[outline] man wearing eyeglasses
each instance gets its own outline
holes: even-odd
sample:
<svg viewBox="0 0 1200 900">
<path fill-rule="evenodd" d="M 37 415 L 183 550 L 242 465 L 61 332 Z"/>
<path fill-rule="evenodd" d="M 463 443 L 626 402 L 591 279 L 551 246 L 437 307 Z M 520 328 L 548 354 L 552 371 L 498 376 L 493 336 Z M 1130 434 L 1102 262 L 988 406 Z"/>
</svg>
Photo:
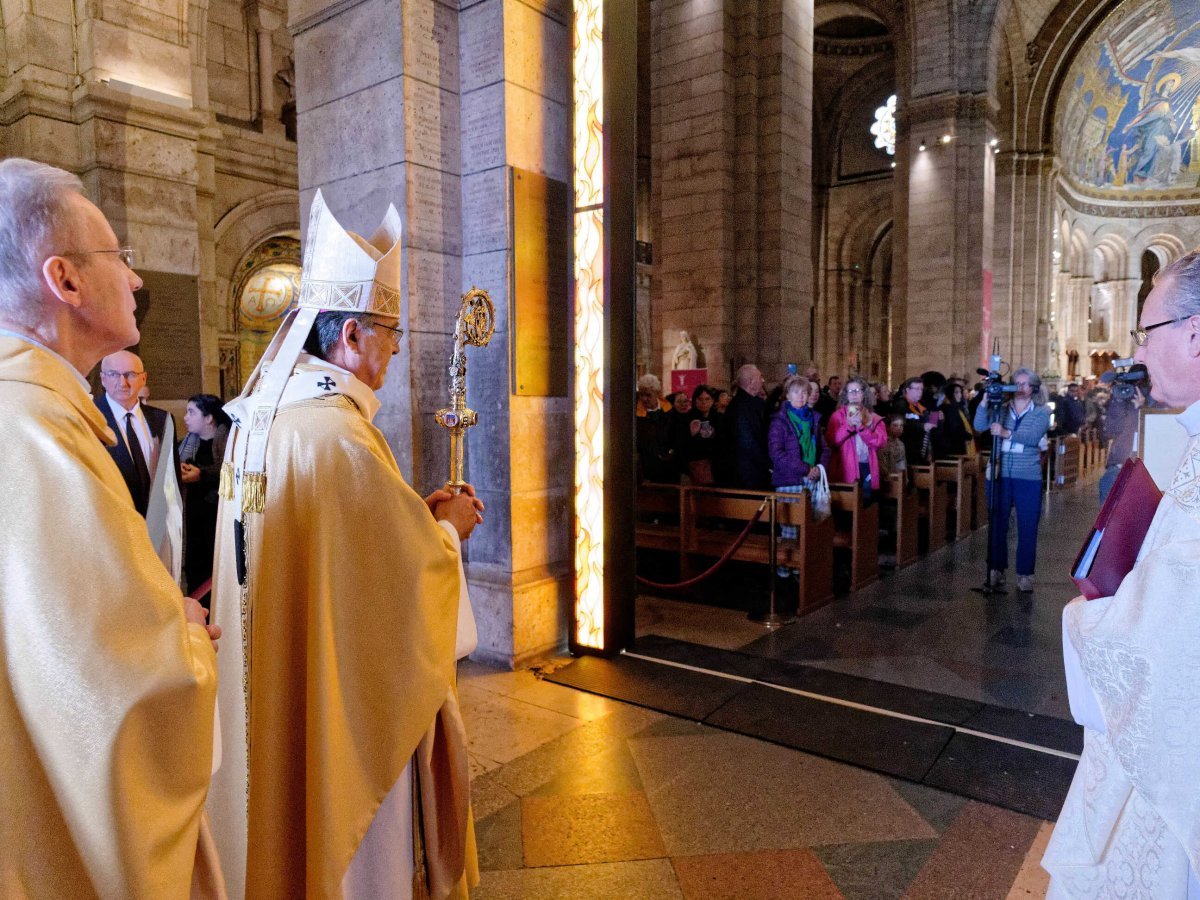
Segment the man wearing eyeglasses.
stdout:
<svg viewBox="0 0 1200 900">
<path fill-rule="evenodd" d="M 105 356 L 138 341 L 133 292 L 141 286 L 103 213 L 83 196 L 81 182 L 67 172 L 24 159 L 0 161 L 0 421 L 4 422 L 5 473 L 0 501 L 0 689 L 0 892 L 28 897 L 183 897 L 192 889 L 216 895 L 221 879 L 213 857 L 199 853 L 203 807 L 212 767 L 216 656 L 202 607 L 182 596 L 151 547 L 145 521 L 136 513 L 123 480 L 103 445 L 117 439 L 92 399 L 84 376 Z"/>
<path fill-rule="evenodd" d="M 175 462 L 173 432 L 168 436 L 169 412 L 139 401 L 139 393 L 148 380 L 141 358 L 129 351 L 120 351 L 104 358 L 101 363 L 100 378 L 105 394 L 96 398 L 96 405 L 104 415 L 109 427 L 117 435 L 118 441 L 108 449 L 129 488 L 135 507 L 141 516 L 146 517 L 161 451 L 168 451 L 164 464 Z M 173 467 L 177 473 L 177 462 Z"/>
<path fill-rule="evenodd" d="M 1139 896 L 1167 900 L 1200 897 L 1200 669 L 1200 252 L 1194 251 L 1160 271 L 1133 333 L 1137 361 L 1146 364 L 1157 400 L 1182 411 L 1177 420 L 1188 433 L 1189 443 L 1141 546 L 1137 563 L 1112 597 L 1073 600 L 1064 610 L 1064 657 L 1072 714 L 1085 728 L 1084 753 L 1042 864 L 1052 875 L 1049 897 Z"/>
</svg>

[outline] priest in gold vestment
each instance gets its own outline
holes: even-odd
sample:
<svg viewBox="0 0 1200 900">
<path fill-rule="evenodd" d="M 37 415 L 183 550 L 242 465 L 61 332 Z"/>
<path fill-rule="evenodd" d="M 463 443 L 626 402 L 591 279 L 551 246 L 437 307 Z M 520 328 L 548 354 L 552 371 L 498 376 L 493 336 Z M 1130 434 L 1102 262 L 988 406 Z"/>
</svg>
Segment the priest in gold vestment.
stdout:
<svg viewBox="0 0 1200 900">
<path fill-rule="evenodd" d="M 0 161 L 0 403 L 5 469 L 0 488 L 0 753 L 0 896 L 7 898 L 144 898 L 148 900 L 222 895 L 216 858 L 199 850 L 204 802 L 212 766 L 216 659 L 202 608 L 182 596 L 157 556 L 118 469 L 104 446 L 117 440 L 90 396 L 84 376 L 106 354 L 137 342 L 133 293 L 140 285 L 103 214 L 82 196 L 79 180 L 61 170 L 24 160 Z"/>
<path fill-rule="evenodd" d="M 341 228 L 317 193 L 307 231 L 299 309 L 289 315 L 241 397 L 227 407 L 235 426 L 228 442 L 216 549 L 213 606 L 216 619 L 241 645 L 220 657 L 223 762 L 215 777 L 208 805 L 231 896 L 262 899 L 464 897 L 477 877 L 469 801 L 465 738 L 454 689 L 456 650 L 463 591 L 459 546 L 480 519 L 478 500 L 441 491 L 424 501 L 406 483 L 382 434 L 372 423 L 388 363 L 399 347 L 400 221 L 393 208 L 370 242 Z"/>
</svg>

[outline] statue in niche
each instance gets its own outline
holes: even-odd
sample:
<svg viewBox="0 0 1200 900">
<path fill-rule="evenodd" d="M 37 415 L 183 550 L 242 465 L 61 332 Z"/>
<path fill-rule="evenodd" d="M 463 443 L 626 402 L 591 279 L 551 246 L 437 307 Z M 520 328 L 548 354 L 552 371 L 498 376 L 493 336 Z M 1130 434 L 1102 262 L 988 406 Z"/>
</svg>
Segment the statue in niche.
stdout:
<svg viewBox="0 0 1200 900">
<path fill-rule="evenodd" d="M 672 368 L 676 370 L 695 369 L 697 365 L 698 355 L 695 347 L 686 330 L 680 330 L 680 342 L 676 347 L 673 355 Z"/>
<path fill-rule="evenodd" d="M 288 140 L 296 141 L 295 63 L 293 54 L 289 53 L 285 65 L 276 74 L 276 80 L 284 86 L 285 97 L 280 114 L 280 120 L 285 128 L 285 135 Z"/>
</svg>

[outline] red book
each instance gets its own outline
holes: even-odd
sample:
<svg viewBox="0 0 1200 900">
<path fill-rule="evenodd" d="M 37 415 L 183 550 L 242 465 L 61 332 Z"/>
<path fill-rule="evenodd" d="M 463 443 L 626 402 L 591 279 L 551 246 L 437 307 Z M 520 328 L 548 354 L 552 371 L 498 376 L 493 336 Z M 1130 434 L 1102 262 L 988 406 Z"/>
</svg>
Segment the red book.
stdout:
<svg viewBox="0 0 1200 900">
<path fill-rule="evenodd" d="M 1140 459 L 1130 458 L 1124 464 L 1105 502 L 1100 510 L 1088 539 L 1082 546 L 1072 569 L 1072 578 L 1084 597 L 1091 599 L 1115 594 L 1125 576 L 1133 567 L 1161 498 L 1162 494 Z"/>
</svg>

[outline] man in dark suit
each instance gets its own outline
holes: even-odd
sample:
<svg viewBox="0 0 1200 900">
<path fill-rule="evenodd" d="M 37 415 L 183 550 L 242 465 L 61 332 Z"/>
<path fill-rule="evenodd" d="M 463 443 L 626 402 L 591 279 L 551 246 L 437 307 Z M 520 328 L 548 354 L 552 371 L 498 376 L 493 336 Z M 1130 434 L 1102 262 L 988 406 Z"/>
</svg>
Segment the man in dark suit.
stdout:
<svg viewBox="0 0 1200 900">
<path fill-rule="evenodd" d="M 121 351 L 103 358 L 99 375 L 106 393 L 94 400 L 118 439 L 115 446 L 107 448 L 117 465 L 128 487 L 136 509 L 144 518 L 147 513 L 156 465 L 160 452 L 166 451 L 178 472 L 172 428 L 168 431 L 169 412 L 140 402 L 138 396 L 146 382 L 146 373 L 141 358 L 128 351 Z"/>
</svg>

